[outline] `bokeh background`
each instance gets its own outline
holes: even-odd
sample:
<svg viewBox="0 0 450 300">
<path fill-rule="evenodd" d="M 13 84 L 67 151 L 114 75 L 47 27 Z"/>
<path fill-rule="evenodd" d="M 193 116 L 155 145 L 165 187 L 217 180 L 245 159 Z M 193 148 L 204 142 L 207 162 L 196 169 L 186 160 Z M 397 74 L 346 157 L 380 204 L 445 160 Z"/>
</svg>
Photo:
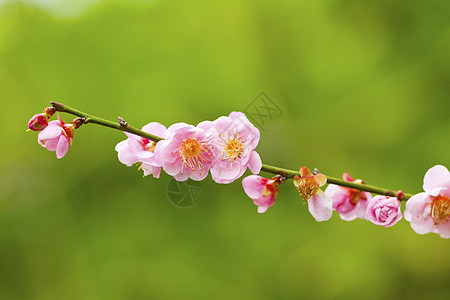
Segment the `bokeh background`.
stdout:
<svg viewBox="0 0 450 300">
<path fill-rule="evenodd" d="M 68 155 L 60 160 L 37 144 L 35 132 L 25 132 L 27 120 L 54 100 L 114 121 L 119 115 L 138 128 L 153 120 L 167 125 L 181 121 L 194 124 L 244 109 L 263 91 L 282 109 L 282 115 L 267 121 L 257 149 L 265 163 L 296 169 L 302 164 L 339 178 L 344 171 L 373 185 L 415 193 L 421 191 L 424 173 L 435 164 L 450 166 L 449 38 L 450 30 L 448 1 L 364 0 L 295 1 L 291 0 L 197 1 L 159 0 L 147 1 L 40 1 L 0 1 L 0 94 L 2 113 L 0 171 L 0 299 L 274 299 L 400 299 L 443 299 L 450 294 L 449 242 L 435 234 L 417 235 L 404 219 L 389 230 L 362 220 L 343 222 L 336 214 L 329 222 L 315 223 L 290 181 L 282 187 L 276 204 L 264 214 L 257 214 L 256 207 L 243 191 L 240 180 L 228 185 L 215 184 L 210 178 L 202 182 L 201 200 L 190 209 L 178 209 L 167 200 L 168 175 L 159 179 L 143 178 L 137 167 L 127 168 L 118 161 L 114 146 L 125 137 L 124 133 L 94 125 L 80 127 Z M 63 115 L 63 120 L 70 121 L 73 116 Z"/>
</svg>

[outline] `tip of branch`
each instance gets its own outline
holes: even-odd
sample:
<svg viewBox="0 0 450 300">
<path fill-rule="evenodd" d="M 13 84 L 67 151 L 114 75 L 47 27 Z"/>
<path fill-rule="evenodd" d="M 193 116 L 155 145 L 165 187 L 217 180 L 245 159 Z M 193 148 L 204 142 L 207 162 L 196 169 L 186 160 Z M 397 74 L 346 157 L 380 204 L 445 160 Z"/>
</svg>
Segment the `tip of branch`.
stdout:
<svg viewBox="0 0 450 300">
<path fill-rule="evenodd" d="M 57 111 L 62 109 L 64 106 L 64 104 L 53 101 L 50 101 L 50 103 Z"/>
</svg>

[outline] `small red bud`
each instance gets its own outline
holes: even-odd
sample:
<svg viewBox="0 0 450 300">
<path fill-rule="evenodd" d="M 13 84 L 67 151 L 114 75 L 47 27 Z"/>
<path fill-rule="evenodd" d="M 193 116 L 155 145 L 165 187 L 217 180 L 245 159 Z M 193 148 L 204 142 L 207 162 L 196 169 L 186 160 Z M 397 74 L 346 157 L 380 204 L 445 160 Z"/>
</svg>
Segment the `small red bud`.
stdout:
<svg viewBox="0 0 450 300">
<path fill-rule="evenodd" d="M 28 127 L 30 130 L 39 131 L 40 131 L 47 127 L 48 123 L 48 119 L 46 114 L 44 113 L 39 113 L 41 114 L 36 114 L 30 119 L 28 123 Z"/>
<path fill-rule="evenodd" d="M 53 107 L 48 107 L 44 109 L 44 114 L 46 114 L 48 119 L 49 119 L 53 116 L 56 111 L 57 110 Z"/>
<path fill-rule="evenodd" d="M 81 125 L 85 124 L 86 119 L 81 117 L 80 117 L 73 119 L 70 124 L 74 126 L 74 129 L 78 129 Z"/>
<path fill-rule="evenodd" d="M 28 124 L 28 128 L 31 130 L 37 131 L 41 131 L 48 126 L 48 121 L 53 115 L 56 111 L 57 110 L 53 107 L 49 107 L 45 108 L 43 113 L 37 114 L 36 114 L 29 120 Z"/>
</svg>

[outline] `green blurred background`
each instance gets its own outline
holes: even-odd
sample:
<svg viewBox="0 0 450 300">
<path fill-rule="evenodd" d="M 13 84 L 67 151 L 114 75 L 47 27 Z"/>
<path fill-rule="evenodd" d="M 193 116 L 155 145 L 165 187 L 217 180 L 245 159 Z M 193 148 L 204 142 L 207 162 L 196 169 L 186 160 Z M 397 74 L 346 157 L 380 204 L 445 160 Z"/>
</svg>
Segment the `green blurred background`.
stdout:
<svg viewBox="0 0 450 300">
<path fill-rule="evenodd" d="M 206 299 L 210 298 L 235 299 L 354 299 L 396 299 L 400 298 L 443 299 L 450 294 L 449 242 L 435 234 L 417 235 L 405 219 L 389 230 L 361 220 L 345 223 L 335 214 L 329 222 L 315 223 L 290 181 L 282 187 L 276 204 L 264 214 L 257 214 L 256 207 L 243 191 L 240 180 L 228 185 L 215 184 L 210 178 L 202 182 L 202 195 L 198 204 L 186 210 L 173 206 L 165 195 L 170 176 L 162 175 L 160 179 L 146 178 L 134 167 L 127 168 L 118 161 L 114 146 L 126 136 L 120 132 L 90 124 L 79 129 L 67 156 L 60 160 L 37 144 L 35 132 L 25 132 L 27 120 L 54 100 L 114 121 L 119 115 L 138 128 L 153 120 L 168 125 L 181 120 L 193 124 L 243 109 L 263 90 L 282 110 L 282 115 L 267 122 L 257 149 L 265 163 L 296 169 L 302 164 L 339 178 L 344 171 L 373 185 L 420 193 L 425 170 L 438 163 L 450 167 L 449 41 L 450 29 L 448 1 L 335 0 L 323 1 L 196 1 L 0 1 L 0 94 L 2 111 L 0 172 L 0 299 Z M 73 116 L 63 115 L 69 122 Z"/>
</svg>

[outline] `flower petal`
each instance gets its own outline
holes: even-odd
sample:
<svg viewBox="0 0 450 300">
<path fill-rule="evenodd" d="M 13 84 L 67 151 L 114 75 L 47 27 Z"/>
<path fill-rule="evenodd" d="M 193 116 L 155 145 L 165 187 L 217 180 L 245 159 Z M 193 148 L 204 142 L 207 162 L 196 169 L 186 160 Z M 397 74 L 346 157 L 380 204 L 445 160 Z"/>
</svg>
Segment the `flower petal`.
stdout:
<svg viewBox="0 0 450 300">
<path fill-rule="evenodd" d="M 159 178 L 161 170 L 161 167 L 156 167 L 149 164 L 143 163 L 141 165 L 144 172 L 144 176 L 148 176 L 148 175 L 152 174 L 154 178 Z"/>
<path fill-rule="evenodd" d="M 257 199 L 261 197 L 262 195 L 262 191 L 264 188 L 264 181 L 267 180 L 267 179 L 257 175 L 251 175 L 246 177 L 242 180 L 242 184 L 245 192 L 249 197 L 253 199 Z"/>
<path fill-rule="evenodd" d="M 410 224 L 412 228 L 416 233 L 421 234 L 426 234 L 434 231 L 435 227 L 434 223 L 432 218 L 424 219 L 422 217 L 419 221 L 416 217 L 416 219 L 413 219 Z"/>
<path fill-rule="evenodd" d="M 142 127 L 142 131 L 146 132 L 161 138 L 164 138 L 167 130 L 165 126 L 157 122 L 151 122 Z"/>
<path fill-rule="evenodd" d="M 197 126 L 197 127 L 202 129 L 206 131 L 207 131 L 214 127 L 214 123 L 210 121 L 202 121 L 204 122 L 200 122 Z"/>
<path fill-rule="evenodd" d="M 56 151 L 56 155 L 58 159 L 59 159 L 65 156 L 68 151 L 69 147 L 69 143 L 68 139 L 64 136 L 62 135 L 59 140 L 57 144 Z"/>
<path fill-rule="evenodd" d="M 62 127 L 60 126 L 58 121 L 51 121 L 48 126 L 41 131 L 38 135 L 38 139 L 41 140 L 47 140 L 56 138 L 58 135 L 62 134 Z"/>
<path fill-rule="evenodd" d="M 327 180 L 327 176 L 323 174 L 319 173 L 319 174 L 314 175 L 314 179 L 319 186 L 320 187 L 326 184 Z"/>
<path fill-rule="evenodd" d="M 302 178 L 309 177 L 313 177 L 313 175 L 308 168 L 303 166 L 304 167 L 301 167 L 299 172 Z"/>
<path fill-rule="evenodd" d="M 48 150 L 51 151 L 56 151 L 57 145 L 59 141 L 59 137 L 54 138 L 49 140 L 40 141 L 39 143 Z"/>
<path fill-rule="evenodd" d="M 444 223 L 442 223 L 437 225 L 438 232 L 441 237 L 446 239 L 450 238 L 450 222 L 448 221 Z"/>
<path fill-rule="evenodd" d="M 440 187 L 444 187 L 443 184 L 447 182 L 447 184 L 450 183 L 450 173 L 447 168 L 441 165 L 436 165 L 428 170 L 425 175 L 423 187 L 424 191 L 429 192 L 435 189 Z"/>
<path fill-rule="evenodd" d="M 220 164 L 216 164 L 211 170 L 211 175 L 214 181 L 217 183 L 227 184 L 232 182 L 238 178 L 244 173 L 245 169 L 241 171 L 241 166 L 237 164 L 233 164 L 232 165 L 230 161 L 224 161 L 224 162 Z"/>
<path fill-rule="evenodd" d="M 256 151 L 253 151 L 251 155 L 250 159 L 248 163 L 248 167 L 253 174 L 258 174 L 260 171 L 262 167 L 262 163 L 261 159 L 259 155 Z"/>
<path fill-rule="evenodd" d="M 411 222 L 412 217 L 423 217 L 425 209 L 425 207 L 431 203 L 431 199 L 429 197 L 427 193 L 422 192 L 413 196 L 406 202 L 405 217 L 406 220 Z"/>
<path fill-rule="evenodd" d="M 181 172 L 183 163 L 181 160 L 175 160 L 175 161 L 171 163 L 169 162 L 164 162 L 164 166 L 163 167 L 165 172 L 170 175 L 173 176 L 183 173 Z M 188 169 L 184 170 L 187 171 Z M 176 179 L 179 181 L 181 180 Z M 186 176 L 186 178 L 185 181 L 187 178 Z M 182 181 L 184 181 L 183 179 Z"/>
<path fill-rule="evenodd" d="M 117 151 L 117 152 L 121 151 L 127 147 L 128 147 L 128 145 L 127 140 L 126 140 L 119 142 L 115 147 L 115 151 Z"/>
<path fill-rule="evenodd" d="M 308 208 L 311 214 L 318 222 L 325 221 L 329 220 L 331 218 L 332 214 L 332 199 L 322 191 L 320 190 L 313 195 L 311 197 L 308 201 Z"/>
</svg>

